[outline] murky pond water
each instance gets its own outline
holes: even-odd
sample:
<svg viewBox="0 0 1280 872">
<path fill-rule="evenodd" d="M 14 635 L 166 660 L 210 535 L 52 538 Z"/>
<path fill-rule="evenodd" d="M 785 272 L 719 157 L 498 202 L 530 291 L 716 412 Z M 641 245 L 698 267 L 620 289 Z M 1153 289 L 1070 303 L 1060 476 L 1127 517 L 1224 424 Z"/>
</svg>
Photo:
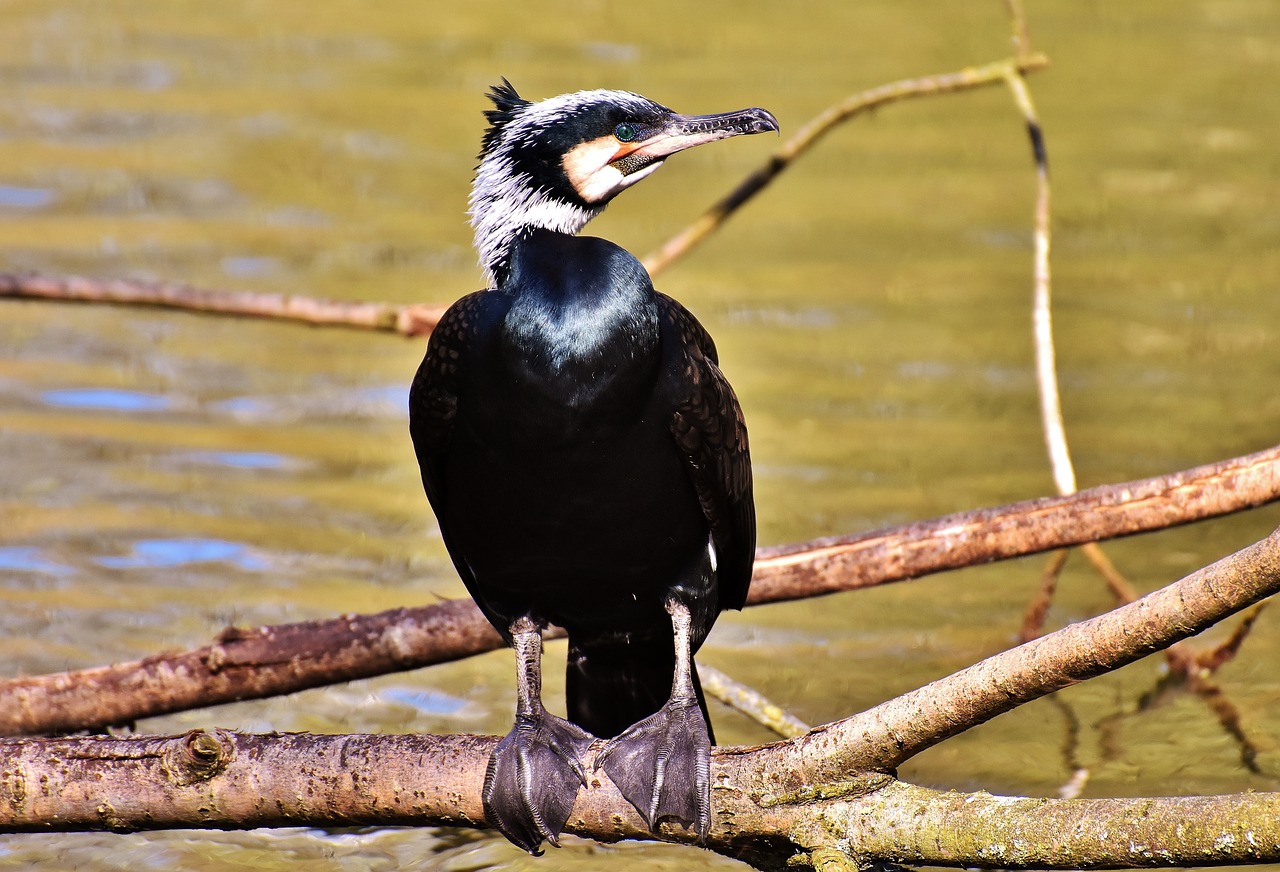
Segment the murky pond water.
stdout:
<svg viewBox="0 0 1280 872">
<path fill-rule="evenodd" d="M 531 97 L 594 86 L 629 87 L 688 112 L 766 105 L 790 132 L 838 97 L 882 82 L 997 59 L 1010 50 L 1002 4 L 857 3 L 811 8 L 759 3 L 650 3 L 643 10 L 593 1 L 481 4 L 12 0 L 0 12 L 0 269 L 143 277 L 362 300 L 449 301 L 479 284 L 463 213 L 487 86 L 504 74 Z M 5 676 L 60 671 L 202 644 L 226 624 L 276 623 L 462 596 L 421 492 L 403 418 L 407 385 L 423 344 L 385 336 L 174 313 L 0 301 L 0 669 Z M 1032 374 L 1029 306 L 1032 175 L 1022 123 L 1003 88 L 890 107 L 838 131 L 703 247 L 659 279 L 712 329 L 751 423 L 762 544 L 865 529 L 1051 493 Z M 1172 471 L 1274 445 L 1280 432 L 1280 100 L 1280 20 L 1268 0 L 1107 4 L 1031 3 L 1035 42 L 1055 63 L 1032 79 L 1055 175 L 1055 314 L 1065 416 L 1082 487 Z M 702 656 L 816 723 L 868 706 L 1010 645 L 1044 562 L 1036 558 L 848 595 L 725 616 Z M 1255 774 L 1200 700 L 1176 695 L 1151 712 L 1134 709 L 1161 670 L 1156 659 L 1062 694 L 1081 730 L 1074 756 L 1092 770 L 1086 796 L 1277 789 L 1280 617 L 1269 611 L 1221 680 L 1261 753 Z M 739 868 L 705 853 L 670 846 L 573 844 L 537 863 L 489 834 L 419 831 L 285 832 L 0 837 L 0 868 L 223 869 Z M 138 729 L 158 733 L 212 725 L 252 730 L 505 732 L 512 707 L 510 654 L 500 651 L 470 661 L 323 690 L 145 721 Z M 918 757 L 901 774 L 920 783 L 1049 795 L 1070 776 L 1063 708 L 1042 700 Z M 619 201 L 590 231 L 647 253 L 765 157 L 774 142 L 754 137 L 682 156 Z M 1107 546 L 1137 587 L 1153 589 L 1264 535 L 1280 517 L 1273 509 Z M 1056 626 L 1106 609 L 1109 595 L 1081 559 L 1073 560 L 1050 620 Z M 728 744 L 768 738 L 746 719 L 716 708 L 717 735 Z"/>
</svg>

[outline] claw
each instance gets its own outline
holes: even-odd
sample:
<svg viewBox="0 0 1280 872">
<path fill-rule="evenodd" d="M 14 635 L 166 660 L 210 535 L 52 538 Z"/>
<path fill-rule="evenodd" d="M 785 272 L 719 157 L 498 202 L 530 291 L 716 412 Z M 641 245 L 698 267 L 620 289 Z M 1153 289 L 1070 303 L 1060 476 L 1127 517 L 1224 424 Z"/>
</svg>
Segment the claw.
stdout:
<svg viewBox="0 0 1280 872">
<path fill-rule="evenodd" d="M 597 757 L 596 765 L 604 770 L 630 804 L 639 812 L 654 833 L 663 819 L 674 818 L 694 830 L 700 843 L 705 840 L 710 828 L 710 736 L 705 719 L 695 700 L 671 699 L 654 715 L 634 725 L 609 742 Z"/>
<path fill-rule="evenodd" d="M 542 853 L 540 845 L 544 840 L 559 848 L 558 837 L 567 821 L 579 788 L 587 783 L 587 775 L 580 759 L 594 738 L 570 722 L 543 711 L 540 715 L 518 715 L 513 730 L 494 748 L 486 772 L 482 795 L 486 818 L 512 842 L 535 856 Z"/>
</svg>

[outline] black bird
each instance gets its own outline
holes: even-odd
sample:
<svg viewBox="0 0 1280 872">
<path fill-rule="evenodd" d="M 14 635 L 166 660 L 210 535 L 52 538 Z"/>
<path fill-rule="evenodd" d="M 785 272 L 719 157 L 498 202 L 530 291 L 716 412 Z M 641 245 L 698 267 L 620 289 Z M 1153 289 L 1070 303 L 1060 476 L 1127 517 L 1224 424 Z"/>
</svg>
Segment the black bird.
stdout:
<svg viewBox="0 0 1280 872">
<path fill-rule="evenodd" d="M 459 299 L 437 324 L 410 392 L 410 428 L 425 488 L 456 569 L 483 613 L 514 646 L 518 662 L 516 723 L 491 756 L 482 793 L 487 817 L 510 841 L 535 854 L 544 839 L 556 845 L 579 787 L 587 783 L 582 757 L 595 736 L 610 738 L 595 758 L 652 829 L 664 818 L 678 818 L 704 838 L 710 826 L 710 726 L 692 659 L 722 609 L 743 607 L 751 574 L 756 532 L 747 434 L 737 399 L 719 368 L 714 342 L 696 319 L 676 301 L 655 291 L 641 262 L 610 241 L 574 235 L 618 193 L 651 173 L 675 152 L 730 136 L 779 130 L 773 115 L 761 109 L 688 117 L 631 92 L 592 89 L 530 103 L 505 80 L 494 89 L 470 204 L 476 244 L 490 287 Z M 550 622 L 568 630 L 567 721 L 545 711 L 540 698 L 541 630 Z"/>
</svg>

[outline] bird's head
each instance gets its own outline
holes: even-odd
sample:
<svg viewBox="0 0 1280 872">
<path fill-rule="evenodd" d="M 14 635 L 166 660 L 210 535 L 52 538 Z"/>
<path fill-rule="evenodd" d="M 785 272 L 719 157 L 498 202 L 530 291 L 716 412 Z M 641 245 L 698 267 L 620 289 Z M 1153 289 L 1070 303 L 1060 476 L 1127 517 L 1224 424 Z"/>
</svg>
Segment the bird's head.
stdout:
<svg viewBox="0 0 1280 872">
<path fill-rule="evenodd" d="M 577 232 L 621 191 L 652 173 L 671 155 L 694 146 L 733 136 L 779 130 L 777 121 L 768 111 L 756 108 L 711 115 L 682 115 L 637 94 L 614 90 L 582 91 L 533 102 L 522 99 L 506 79 L 488 94 L 495 107 L 485 113 L 490 125 L 483 138 L 480 160 L 470 200 L 470 213 L 480 260 L 493 286 L 503 276 L 512 241 L 529 228 L 542 228 L 570 234 Z"/>
</svg>

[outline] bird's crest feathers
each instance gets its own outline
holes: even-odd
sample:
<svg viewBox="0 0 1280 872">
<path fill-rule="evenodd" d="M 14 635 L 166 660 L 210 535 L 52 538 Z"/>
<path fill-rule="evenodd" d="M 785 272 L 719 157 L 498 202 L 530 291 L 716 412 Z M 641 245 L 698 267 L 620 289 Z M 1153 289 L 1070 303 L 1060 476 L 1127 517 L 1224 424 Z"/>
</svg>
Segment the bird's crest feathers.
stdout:
<svg viewBox="0 0 1280 872">
<path fill-rule="evenodd" d="M 526 108 L 531 105 L 531 101 L 526 100 L 520 96 L 513 85 L 503 76 L 501 83 L 493 86 L 487 95 L 494 105 L 494 109 L 485 111 L 484 115 L 490 126 L 484 134 L 482 144 L 482 155 L 491 149 L 501 134 L 503 128 Z"/>
</svg>

